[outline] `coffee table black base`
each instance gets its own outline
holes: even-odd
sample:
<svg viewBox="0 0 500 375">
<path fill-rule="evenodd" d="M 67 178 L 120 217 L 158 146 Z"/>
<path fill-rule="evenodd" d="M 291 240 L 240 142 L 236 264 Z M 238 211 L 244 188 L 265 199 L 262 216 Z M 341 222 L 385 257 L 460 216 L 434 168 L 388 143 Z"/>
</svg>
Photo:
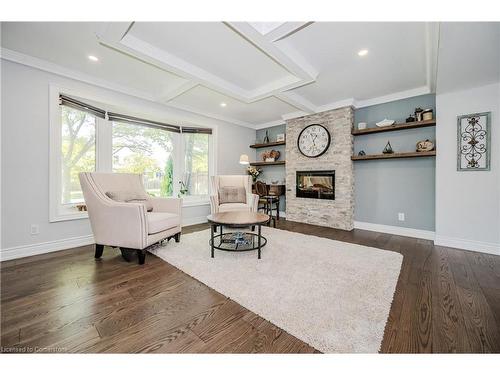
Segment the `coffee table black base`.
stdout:
<svg viewBox="0 0 500 375">
<path fill-rule="evenodd" d="M 261 233 L 261 225 L 257 225 L 258 232 L 257 234 L 250 232 L 241 232 L 245 238 L 251 237 L 251 244 L 235 244 L 227 239 L 233 237 L 239 232 L 233 232 L 223 233 L 223 225 L 213 225 L 211 227 L 211 236 L 209 243 L 211 250 L 211 257 L 214 258 L 215 249 L 224 251 L 235 252 L 251 251 L 256 250 L 258 251 L 258 259 L 261 259 L 261 249 L 267 244 L 267 240 Z M 220 229 L 220 234 L 216 234 L 218 226 Z"/>
</svg>

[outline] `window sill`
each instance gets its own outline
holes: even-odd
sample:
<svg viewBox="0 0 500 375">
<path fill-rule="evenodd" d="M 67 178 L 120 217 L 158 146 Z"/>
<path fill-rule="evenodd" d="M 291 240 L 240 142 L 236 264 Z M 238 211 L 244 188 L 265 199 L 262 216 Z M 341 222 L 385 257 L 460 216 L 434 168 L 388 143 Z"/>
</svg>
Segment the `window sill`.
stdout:
<svg viewBox="0 0 500 375">
<path fill-rule="evenodd" d="M 76 212 L 74 213 L 60 213 L 52 215 L 51 216 L 49 221 L 52 222 L 58 222 L 75 220 L 88 219 L 88 213 L 86 212 Z"/>
<path fill-rule="evenodd" d="M 210 201 L 206 199 L 198 200 L 187 200 L 183 199 L 182 206 L 183 207 L 192 207 L 201 206 L 210 205 Z"/>
</svg>

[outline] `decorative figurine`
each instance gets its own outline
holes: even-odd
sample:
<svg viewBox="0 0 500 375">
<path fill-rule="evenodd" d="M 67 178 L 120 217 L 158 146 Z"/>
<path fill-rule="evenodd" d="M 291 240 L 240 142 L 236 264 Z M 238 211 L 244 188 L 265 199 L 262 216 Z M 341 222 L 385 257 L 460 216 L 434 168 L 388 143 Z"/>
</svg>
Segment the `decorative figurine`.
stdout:
<svg viewBox="0 0 500 375">
<path fill-rule="evenodd" d="M 406 118 L 406 123 L 415 122 L 415 116 L 414 118 L 413 114 L 410 114 L 408 118 Z"/>
<path fill-rule="evenodd" d="M 268 134 L 268 130 L 266 130 L 265 137 L 263 143 L 268 143 L 270 142 Z"/>
<path fill-rule="evenodd" d="M 362 150 L 358 152 L 358 156 L 362 156 L 366 155 L 365 151 L 363 150 Z"/>
<path fill-rule="evenodd" d="M 427 139 L 423 141 L 419 141 L 416 145 L 416 151 L 419 152 L 426 152 L 434 150 L 434 146 L 435 147 L 433 142 Z"/>
<path fill-rule="evenodd" d="M 423 117 L 422 118 L 423 110 L 419 107 L 418 106 L 415 110 L 414 116 L 415 114 L 415 120 L 418 121 L 422 121 Z"/>
<path fill-rule="evenodd" d="M 386 146 L 385 147 L 383 151 L 384 154 L 390 154 L 394 153 L 394 152 L 391 145 L 389 141 L 388 141 Z"/>
</svg>

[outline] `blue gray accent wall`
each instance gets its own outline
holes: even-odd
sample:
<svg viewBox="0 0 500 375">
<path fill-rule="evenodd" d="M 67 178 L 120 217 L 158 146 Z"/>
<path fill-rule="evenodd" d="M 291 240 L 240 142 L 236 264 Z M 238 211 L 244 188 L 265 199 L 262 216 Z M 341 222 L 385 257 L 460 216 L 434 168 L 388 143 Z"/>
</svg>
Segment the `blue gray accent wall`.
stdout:
<svg viewBox="0 0 500 375">
<path fill-rule="evenodd" d="M 270 183 L 277 180 L 280 184 L 284 184 L 286 178 L 285 169 L 285 165 L 277 165 L 275 166 L 266 166 L 262 168 L 263 172 L 258 179 L 266 183 Z M 284 124 L 268 128 L 262 129 L 256 131 L 256 143 L 262 143 L 267 132 L 271 143 L 276 141 L 277 134 L 286 134 L 286 125 Z M 264 148 L 256 149 L 256 160 L 261 160 L 261 153 L 274 149 L 280 151 L 280 160 L 286 160 L 285 146 L 273 146 Z M 280 201 L 280 211 L 285 211 L 285 196 L 281 196 Z"/>
<path fill-rule="evenodd" d="M 354 165 L 355 179 L 355 221 L 434 231 L 435 227 L 435 157 L 422 158 L 397 159 L 383 160 L 356 161 Z M 354 151 L 356 155 L 362 149 L 368 154 L 380 154 L 389 140 L 394 152 L 414 152 L 417 141 L 429 139 L 435 142 L 435 127 L 424 128 L 366 135 L 354 137 Z M 385 118 L 402 122 L 418 107 L 425 109 L 430 108 L 434 110 L 434 119 L 436 110 L 434 94 L 424 95 L 357 109 L 355 113 L 355 127 L 360 122 L 367 122 L 369 127 L 374 127 L 375 123 Z M 405 221 L 398 221 L 398 213 L 405 213 Z M 440 145 L 435 145 L 438 153 Z"/>
</svg>

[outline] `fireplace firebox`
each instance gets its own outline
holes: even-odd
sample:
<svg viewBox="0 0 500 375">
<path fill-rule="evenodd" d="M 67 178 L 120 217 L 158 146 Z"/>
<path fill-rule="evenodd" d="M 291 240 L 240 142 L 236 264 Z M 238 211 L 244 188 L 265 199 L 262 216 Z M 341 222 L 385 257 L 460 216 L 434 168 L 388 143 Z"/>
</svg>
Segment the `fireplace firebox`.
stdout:
<svg viewBox="0 0 500 375">
<path fill-rule="evenodd" d="M 335 173 L 334 169 L 329 171 L 296 171 L 296 197 L 322 199 L 335 200 Z"/>
</svg>

